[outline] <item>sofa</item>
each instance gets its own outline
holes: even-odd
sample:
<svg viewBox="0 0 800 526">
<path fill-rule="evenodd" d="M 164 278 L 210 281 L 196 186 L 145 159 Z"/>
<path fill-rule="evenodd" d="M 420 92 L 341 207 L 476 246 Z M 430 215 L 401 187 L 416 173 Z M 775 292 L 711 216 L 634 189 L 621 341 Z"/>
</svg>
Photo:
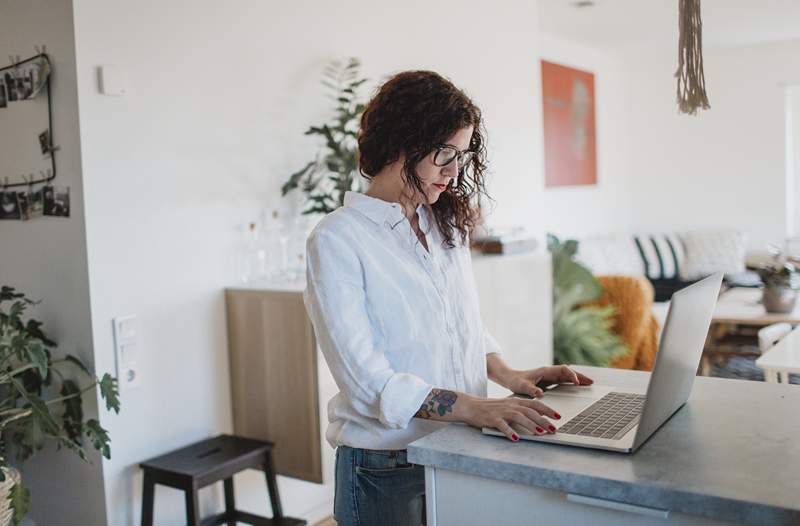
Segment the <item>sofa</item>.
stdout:
<svg viewBox="0 0 800 526">
<path fill-rule="evenodd" d="M 747 262 L 756 258 L 758 254 L 747 254 L 745 236 L 736 229 L 699 229 L 679 232 L 598 235 L 579 239 L 576 260 L 586 266 L 595 276 L 616 275 L 640 276 L 646 278 L 653 287 L 655 299 L 653 312 L 661 328 L 665 322 L 669 300 L 674 292 L 715 272 L 723 271 L 728 285 L 757 286 L 759 282 L 756 275 L 747 269 Z"/>
</svg>

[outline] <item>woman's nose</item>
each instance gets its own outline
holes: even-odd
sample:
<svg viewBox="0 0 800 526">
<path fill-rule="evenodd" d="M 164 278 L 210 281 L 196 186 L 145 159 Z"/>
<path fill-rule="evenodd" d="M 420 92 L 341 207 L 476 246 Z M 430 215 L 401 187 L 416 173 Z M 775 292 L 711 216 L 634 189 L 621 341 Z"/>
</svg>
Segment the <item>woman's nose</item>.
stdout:
<svg viewBox="0 0 800 526">
<path fill-rule="evenodd" d="M 454 158 L 452 161 L 443 167 L 443 174 L 453 179 L 458 172 L 459 168 L 458 159 Z"/>
</svg>

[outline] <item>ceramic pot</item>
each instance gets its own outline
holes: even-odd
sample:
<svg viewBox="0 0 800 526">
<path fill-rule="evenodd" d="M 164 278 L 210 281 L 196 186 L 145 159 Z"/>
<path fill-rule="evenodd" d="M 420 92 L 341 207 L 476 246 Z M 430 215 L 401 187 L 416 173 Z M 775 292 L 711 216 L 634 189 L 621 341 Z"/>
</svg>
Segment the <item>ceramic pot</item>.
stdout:
<svg viewBox="0 0 800 526">
<path fill-rule="evenodd" d="M 12 522 L 14 508 L 11 508 L 10 493 L 14 484 L 20 482 L 20 475 L 19 471 L 12 467 L 4 467 L 3 471 L 5 475 L 5 480 L 0 483 L 0 526 L 9 526 Z"/>
<path fill-rule="evenodd" d="M 768 313 L 789 313 L 793 311 L 795 307 L 797 296 L 797 291 L 789 287 L 771 286 L 768 285 L 763 288 L 763 304 Z"/>
</svg>

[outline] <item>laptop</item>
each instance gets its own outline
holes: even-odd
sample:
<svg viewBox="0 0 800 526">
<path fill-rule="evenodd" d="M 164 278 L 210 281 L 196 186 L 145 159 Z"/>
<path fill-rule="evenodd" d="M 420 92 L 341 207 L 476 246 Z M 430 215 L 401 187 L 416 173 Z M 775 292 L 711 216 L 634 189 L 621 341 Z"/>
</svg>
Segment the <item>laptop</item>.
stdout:
<svg viewBox="0 0 800 526">
<path fill-rule="evenodd" d="M 519 433 L 520 439 L 629 453 L 634 452 L 679 409 L 685 404 L 691 391 L 718 296 L 723 276 L 721 271 L 674 293 L 671 300 L 652 374 L 645 392 L 638 392 L 634 389 L 597 385 L 586 386 L 558 385 L 547 388 L 540 400 L 562 415 L 562 420 L 552 422 L 559 428 L 555 434 L 535 435 Z M 484 434 L 506 436 L 494 428 L 482 428 Z M 512 426 L 519 432 L 519 426 Z M 525 395 L 514 396 L 530 398 Z"/>
</svg>

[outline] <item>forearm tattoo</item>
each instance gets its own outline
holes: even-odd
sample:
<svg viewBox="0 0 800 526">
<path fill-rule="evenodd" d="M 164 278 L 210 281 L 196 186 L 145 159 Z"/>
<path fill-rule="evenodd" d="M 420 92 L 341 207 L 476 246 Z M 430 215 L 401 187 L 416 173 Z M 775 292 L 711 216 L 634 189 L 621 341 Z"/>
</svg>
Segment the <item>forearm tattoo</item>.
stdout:
<svg viewBox="0 0 800 526">
<path fill-rule="evenodd" d="M 448 413 L 452 413 L 454 405 L 458 396 L 455 391 L 434 388 L 425 400 L 420 408 L 415 415 L 416 417 L 429 419 L 436 415 L 440 417 L 444 416 Z"/>
</svg>

